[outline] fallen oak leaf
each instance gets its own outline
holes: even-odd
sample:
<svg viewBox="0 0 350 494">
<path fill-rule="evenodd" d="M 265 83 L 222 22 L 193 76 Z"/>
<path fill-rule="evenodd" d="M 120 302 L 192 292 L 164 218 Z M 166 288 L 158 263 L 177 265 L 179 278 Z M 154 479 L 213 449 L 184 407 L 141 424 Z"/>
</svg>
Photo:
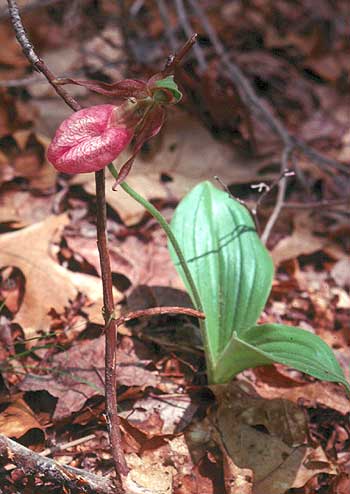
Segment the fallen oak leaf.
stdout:
<svg viewBox="0 0 350 494">
<path fill-rule="evenodd" d="M 249 383 L 232 383 L 227 386 L 211 386 L 218 402 L 218 409 L 213 418 L 223 443 L 234 464 L 241 468 L 247 468 L 252 470 L 254 474 L 254 494 L 283 494 L 292 487 L 299 487 L 319 473 L 336 474 L 337 469 L 326 457 L 321 448 L 312 448 L 305 444 L 307 436 L 307 425 L 305 417 L 301 409 L 292 403 L 282 399 L 264 400 L 251 393 L 252 389 Z M 313 456 L 322 459 L 322 461 L 311 462 Z"/>
<path fill-rule="evenodd" d="M 311 254 L 321 249 L 327 243 L 327 239 L 315 236 L 312 232 L 313 231 L 314 221 L 309 212 L 303 212 L 294 215 L 294 229 L 292 234 L 280 240 L 272 250 L 271 254 L 276 267 L 284 261 L 295 258 L 301 255 Z"/>
<path fill-rule="evenodd" d="M 59 265 L 50 254 L 51 245 L 54 236 L 61 232 L 70 219 L 66 214 L 56 216 L 50 216 L 45 220 L 15 232 L 6 233 L 0 236 L 0 267 L 13 266 L 21 270 L 25 277 L 25 291 L 23 301 L 14 319 L 23 329 L 26 338 L 32 337 L 39 331 L 45 332 L 49 329 L 51 320 L 48 314 L 53 307 L 59 313 L 73 300 L 81 289 L 82 282 L 84 282 L 84 288 L 87 293 L 95 297 L 92 301 L 100 299 L 100 280 L 93 276 L 72 272 Z"/>
</svg>

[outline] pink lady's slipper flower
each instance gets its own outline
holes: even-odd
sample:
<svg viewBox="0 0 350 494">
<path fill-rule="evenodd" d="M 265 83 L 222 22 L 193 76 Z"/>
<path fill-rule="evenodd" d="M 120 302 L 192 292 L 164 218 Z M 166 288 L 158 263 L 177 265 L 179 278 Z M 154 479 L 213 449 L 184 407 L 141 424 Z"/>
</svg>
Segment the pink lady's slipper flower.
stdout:
<svg viewBox="0 0 350 494">
<path fill-rule="evenodd" d="M 61 172 L 70 174 L 92 172 L 100 170 L 117 157 L 129 144 L 134 134 L 134 129 L 121 124 L 117 121 L 117 107 L 112 105 L 100 105 L 80 110 L 61 123 L 49 148 L 47 154 L 49 161 Z"/>
<path fill-rule="evenodd" d="M 98 105 L 78 111 L 62 123 L 58 129 L 48 149 L 47 155 L 49 160 L 58 170 L 69 174 L 95 172 L 102 169 L 112 161 L 131 143 L 133 147 L 131 156 L 119 171 L 118 179 L 115 185 L 122 182 L 128 175 L 136 155 L 144 143 L 159 132 L 164 122 L 165 116 L 165 106 L 179 102 L 182 96 L 175 82 L 172 74 L 197 39 L 195 34 L 182 48 L 177 54 L 169 58 L 165 69 L 151 78 L 148 82 L 128 79 L 111 84 L 97 81 L 87 81 L 71 79 L 62 79 L 55 82 L 59 84 L 75 84 L 83 86 L 97 93 L 113 97 L 115 104 Z"/>
<path fill-rule="evenodd" d="M 78 111 L 63 122 L 58 129 L 48 149 L 47 155 L 50 162 L 60 171 L 69 174 L 95 172 L 102 169 L 115 159 L 130 143 L 134 138 L 134 147 L 130 158 L 122 167 L 119 173 L 118 183 L 124 180 L 130 170 L 136 155 L 146 141 L 158 133 L 164 122 L 166 105 L 175 103 L 181 99 L 181 95 L 171 75 L 161 79 L 159 75 L 150 79 L 148 83 L 136 80 L 125 80 L 112 84 L 95 81 L 86 81 L 67 79 L 59 82 L 82 85 L 93 91 L 106 95 L 112 96 L 121 101 L 118 105 L 98 105 Z"/>
</svg>

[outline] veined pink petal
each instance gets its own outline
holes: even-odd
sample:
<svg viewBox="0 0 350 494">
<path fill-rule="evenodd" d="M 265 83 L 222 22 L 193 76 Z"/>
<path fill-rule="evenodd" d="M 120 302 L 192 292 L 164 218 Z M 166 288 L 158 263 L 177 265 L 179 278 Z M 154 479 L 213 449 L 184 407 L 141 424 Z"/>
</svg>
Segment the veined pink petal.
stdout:
<svg viewBox="0 0 350 494">
<path fill-rule="evenodd" d="M 70 174 L 93 172 L 97 171 L 105 167 L 119 155 L 127 146 L 130 142 L 134 133 L 134 129 L 120 126 L 113 122 L 112 116 L 116 107 L 113 105 L 98 105 L 78 111 L 63 122 L 58 129 L 48 149 L 47 155 L 49 160 L 59 171 Z"/>
</svg>

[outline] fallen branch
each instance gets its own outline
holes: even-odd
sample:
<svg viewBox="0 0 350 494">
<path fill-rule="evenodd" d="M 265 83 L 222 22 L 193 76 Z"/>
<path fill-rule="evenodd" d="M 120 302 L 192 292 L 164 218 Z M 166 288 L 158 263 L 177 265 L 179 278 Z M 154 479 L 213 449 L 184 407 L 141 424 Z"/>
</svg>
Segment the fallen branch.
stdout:
<svg viewBox="0 0 350 494">
<path fill-rule="evenodd" d="M 26 476 L 33 475 L 42 480 L 51 482 L 63 488 L 84 494 L 115 494 L 115 488 L 110 479 L 95 475 L 86 471 L 68 466 L 64 466 L 51 459 L 34 452 L 27 448 L 1 434 L 0 435 L 0 454 L 2 460 L 7 459 L 9 463 L 14 464 L 17 468 L 21 468 L 25 472 Z"/>
</svg>

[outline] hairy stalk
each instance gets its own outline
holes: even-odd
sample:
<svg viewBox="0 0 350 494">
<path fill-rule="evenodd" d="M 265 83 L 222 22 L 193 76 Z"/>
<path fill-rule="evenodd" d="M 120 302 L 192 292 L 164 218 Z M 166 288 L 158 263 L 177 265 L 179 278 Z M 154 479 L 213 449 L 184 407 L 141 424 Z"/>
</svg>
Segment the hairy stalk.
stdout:
<svg viewBox="0 0 350 494">
<path fill-rule="evenodd" d="M 164 217 L 152 204 L 139 194 L 131 187 L 127 183 L 123 182 L 119 186 L 137 202 L 143 206 L 147 210 L 151 216 L 155 218 L 165 233 L 175 252 L 186 277 L 189 286 L 193 295 L 195 306 L 197 310 L 203 312 L 203 308 L 200 296 L 180 246 L 170 226 Z M 208 381 L 211 382 L 212 368 L 213 367 L 210 350 L 207 338 L 204 320 L 199 320 L 200 326 L 205 353 L 207 360 L 207 367 Z M 107 166 L 115 179 L 118 179 L 118 172 L 112 163 Z"/>
<path fill-rule="evenodd" d="M 106 226 L 105 176 L 105 171 L 95 172 L 97 213 L 97 239 L 99 251 L 101 268 L 105 311 L 104 317 L 106 322 L 105 341 L 106 350 L 105 383 L 106 405 L 108 419 L 109 433 L 116 475 L 116 494 L 121 494 L 125 493 L 122 483 L 122 475 L 127 474 L 127 467 L 121 443 L 121 436 L 117 411 L 115 354 L 116 356 L 116 325 L 114 319 L 109 319 L 114 309 L 114 305 L 112 293 L 112 278 L 107 241 Z M 38 71 L 42 73 L 63 101 L 74 111 L 80 110 L 81 106 L 65 89 L 57 84 L 57 77 L 37 54 L 24 28 L 16 0 L 7 0 L 10 18 L 17 39 L 22 48 L 24 54 L 28 60 Z"/>
<path fill-rule="evenodd" d="M 117 328 L 115 319 L 110 317 L 114 310 L 113 290 L 111 270 L 108 246 L 106 222 L 105 175 L 105 169 L 95 172 L 96 194 L 96 208 L 97 240 L 103 285 L 104 314 L 105 324 L 105 383 L 108 425 L 113 457 L 118 475 L 118 488 L 120 492 L 124 491 L 122 486 L 121 475 L 126 475 L 128 471 L 123 451 L 121 445 L 121 435 L 117 410 L 116 379 L 117 381 L 116 366 Z"/>
</svg>

